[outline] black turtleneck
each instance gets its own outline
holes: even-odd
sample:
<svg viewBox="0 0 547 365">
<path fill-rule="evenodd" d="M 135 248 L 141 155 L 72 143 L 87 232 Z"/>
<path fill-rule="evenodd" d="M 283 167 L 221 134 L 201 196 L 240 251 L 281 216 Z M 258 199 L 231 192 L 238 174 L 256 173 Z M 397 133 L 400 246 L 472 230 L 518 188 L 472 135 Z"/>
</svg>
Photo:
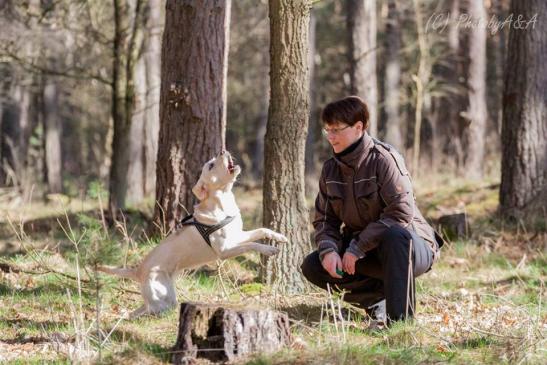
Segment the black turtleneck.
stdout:
<svg viewBox="0 0 547 365">
<path fill-rule="evenodd" d="M 362 143 L 363 143 L 363 139 L 361 136 L 357 141 L 352 144 L 342 151 L 338 153 L 335 153 L 335 155 L 338 159 L 339 158 L 348 154 L 352 152 Z"/>
</svg>

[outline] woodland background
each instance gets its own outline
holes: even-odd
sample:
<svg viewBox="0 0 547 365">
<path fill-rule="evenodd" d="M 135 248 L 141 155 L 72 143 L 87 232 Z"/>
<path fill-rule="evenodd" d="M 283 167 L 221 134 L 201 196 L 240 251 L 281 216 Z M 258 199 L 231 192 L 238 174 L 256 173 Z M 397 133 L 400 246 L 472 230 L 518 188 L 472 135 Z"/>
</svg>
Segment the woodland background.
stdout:
<svg viewBox="0 0 547 365">
<path fill-rule="evenodd" d="M 407 362 L 446 360 L 464 363 L 538 361 L 545 350 L 545 306 L 544 301 L 547 186 L 547 3 L 539 0 L 447 0 L 195 1 L 121 0 L 107 1 L 5 0 L 0 2 L 0 240 L 3 307 L 1 314 L 6 336 L 0 339 L 0 359 L 42 358 L 38 349 L 54 359 L 101 359 L 101 350 L 111 362 L 146 356 L 151 362 L 168 360 L 177 315 L 118 327 L 119 307 L 131 307 L 135 296 L 89 270 L 80 276 L 80 267 L 105 262 L 132 264 L 171 230 L 195 203 L 191 191 L 203 163 L 225 146 L 244 170 L 235 188 L 247 227 L 265 225 L 286 233 L 292 241 L 277 258 L 265 261 L 252 257 L 219 266 L 214 272 L 192 272 L 181 281 L 183 299 L 214 301 L 245 300 L 288 311 L 305 345 L 277 359 L 267 358 L 255 361 L 312 361 L 317 339 L 328 344 L 325 356 L 335 363 L 388 360 Z M 421 211 L 437 226 L 443 215 L 463 214 L 463 230 L 446 231 L 448 244 L 438 268 L 419 286 L 423 320 L 390 330 L 385 338 L 352 333 L 352 321 L 332 324 L 326 311 L 337 298 L 321 296 L 305 285 L 295 267 L 310 249 L 309 223 L 321 165 L 332 153 L 321 133 L 320 112 L 325 103 L 352 94 L 362 96 L 372 110 L 370 134 L 393 145 L 404 155 L 414 181 Z M 48 308 L 75 307 L 62 318 Z M 91 323 L 97 312 L 105 317 Z M 277 293 L 293 293 L 284 300 Z M 76 300 L 66 293 L 67 284 Z"/>
</svg>

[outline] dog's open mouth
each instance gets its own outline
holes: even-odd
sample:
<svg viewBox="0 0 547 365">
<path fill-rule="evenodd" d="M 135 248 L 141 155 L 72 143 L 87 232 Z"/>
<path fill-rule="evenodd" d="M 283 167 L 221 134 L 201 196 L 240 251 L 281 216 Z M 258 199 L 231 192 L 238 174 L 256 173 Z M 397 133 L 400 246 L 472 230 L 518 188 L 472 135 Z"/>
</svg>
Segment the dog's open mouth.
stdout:
<svg viewBox="0 0 547 365">
<path fill-rule="evenodd" d="M 234 165 L 232 157 L 230 155 L 228 163 L 228 170 L 231 175 L 233 173 L 235 168 Z"/>
</svg>

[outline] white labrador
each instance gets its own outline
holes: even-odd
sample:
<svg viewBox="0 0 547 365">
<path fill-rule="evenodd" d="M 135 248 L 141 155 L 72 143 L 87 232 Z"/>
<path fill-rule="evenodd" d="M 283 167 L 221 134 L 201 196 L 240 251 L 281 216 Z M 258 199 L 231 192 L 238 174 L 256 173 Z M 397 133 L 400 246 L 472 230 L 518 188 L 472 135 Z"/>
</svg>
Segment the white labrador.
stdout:
<svg viewBox="0 0 547 365">
<path fill-rule="evenodd" d="M 241 216 L 232 191 L 233 184 L 242 170 L 238 165 L 234 166 L 230 153 L 222 151 L 219 155 L 209 161 L 203 166 L 201 176 L 192 190 L 200 202 L 194 206 L 194 221 L 205 225 L 214 226 L 233 216 L 230 222 L 209 235 L 202 236 L 196 225 L 185 225 L 180 229 L 167 237 L 147 255 L 140 265 L 134 268 L 115 268 L 103 266 L 98 269 L 103 272 L 138 281 L 145 304 L 130 314 L 130 318 L 135 318 L 145 314 L 158 314 L 177 305 L 174 283 L 177 274 L 182 270 L 200 266 L 218 259 L 227 259 L 253 250 L 268 256 L 274 255 L 279 252 L 279 248 L 254 242 L 265 238 L 287 243 L 286 237 L 269 229 L 261 228 L 244 232 Z M 210 245 L 204 240 L 205 236 L 209 237 Z"/>
</svg>

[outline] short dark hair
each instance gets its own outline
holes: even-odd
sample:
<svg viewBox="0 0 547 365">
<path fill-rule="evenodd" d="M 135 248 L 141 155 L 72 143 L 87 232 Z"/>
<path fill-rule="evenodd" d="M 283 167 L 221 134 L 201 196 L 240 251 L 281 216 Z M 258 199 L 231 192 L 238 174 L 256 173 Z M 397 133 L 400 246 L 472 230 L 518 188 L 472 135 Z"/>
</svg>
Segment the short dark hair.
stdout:
<svg viewBox="0 0 547 365">
<path fill-rule="evenodd" d="M 366 104 L 359 96 L 349 96 L 330 103 L 326 105 L 322 112 L 322 116 L 321 117 L 324 124 L 333 124 L 337 122 L 341 122 L 352 126 L 361 121 L 365 130 L 368 128 L 369 120 L 369 112 Z"/>
</svg>

